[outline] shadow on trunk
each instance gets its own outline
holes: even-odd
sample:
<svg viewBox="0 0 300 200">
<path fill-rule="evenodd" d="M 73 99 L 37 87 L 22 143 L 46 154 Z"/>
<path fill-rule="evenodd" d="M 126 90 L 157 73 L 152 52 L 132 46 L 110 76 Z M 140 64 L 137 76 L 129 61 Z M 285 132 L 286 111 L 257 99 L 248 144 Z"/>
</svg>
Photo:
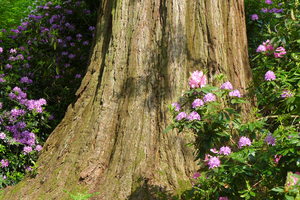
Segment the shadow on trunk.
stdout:
<svg viewBox="0 0 300 200">
<path fill-rule="evenodd" d="M 149 184 L 147 180 L 143 183 L 143 185 L 139 187 L 134 191 L 132 193 L 127 199 L 128 200 L 142 199 L 145 200 L 179 200 L 179 197 L 175 196 L 169 191 L 167 191 L 167 189 L 161 186 L 153 185 Z"/>
</svg>

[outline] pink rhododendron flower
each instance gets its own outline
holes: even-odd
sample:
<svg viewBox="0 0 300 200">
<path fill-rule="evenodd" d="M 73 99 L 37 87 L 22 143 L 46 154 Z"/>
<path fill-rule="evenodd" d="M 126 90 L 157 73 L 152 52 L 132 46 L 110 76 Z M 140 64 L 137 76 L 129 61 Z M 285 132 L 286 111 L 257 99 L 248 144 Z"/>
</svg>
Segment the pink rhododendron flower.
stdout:
<svg viewBox="0 0 300 200">
<path fill-rule="evenodd" d="M 174 110 L 178 112 L 181 108 L 180 104 L 176 102 L 171 104 L 174 109 Z"/>
<path fill-rule="evenodd" d="M 232 84 L 228 81 L 224 83 L 223 83 L 220 88 L 221 89 L 223 89 L 232 90 L 233 88 Z"/>
<path fill-rule="evenodd" d="M 273 4 L 272 0 L 265 0 L 265 3 L 268 4 Z"/>
<path fill-rule="evenodd" d="M 256 52 L 260 52 L 273 51 L 274 50 L 274 46 L 273 48 L 272 44 L 270 44 L 270 40 L 265 40 L 267 41 L 263 42 L 263 44 L 259 45 L 257 49 L 256 48 Z"/>
<path fill-rule="evenodd" d="M 4 159 L 3 159 L 0 161 L 1 165 L 2 168 L 10 166 L 9 165 L 9 161 Z"/>
<path fill-rule="evenodd" d="M 259 19 L 258 15 L 256 14 L 252 14 L 251 16 L 251 20 L 254 21 Z"/>
<path fill-rule="evenodd" d="M 251 146 L 251 140 L 249 138 L 242 136 L 239 141 L 238 144 L 239 148 L 242 148 L 244 146 Z"/>
<path fill-rule="evenodd" d="M 202 71 L 194 71 L 191 76 L 189 80 L 189 84 L 191 88 L 195 88 L 204 87 L 206 85 L 207 81 L 206 77 L 203 73 Z"/>
<path fill-rule="evenodd" d="M 294 95 L 291 91 L 287 90 L 284 90 L 281 95 L 282 98 L 288 98 L 293 96 Z"/>
<path fill-rule="evenodd" d="M 216 96 L 214 94 L 210 93 L 206 94 L 203 98 L 203 99 L 205 103 L 208 102 L 215 101 L 216 100 Z"/>
<path fill-rule="evenodd" d="M 195 172 L 193 176 L 193 179 L 196 179 L 202 175 L 198 172 Z"/>
<path fill-rule="evenodd" d="M 273 51 L 274 49 L 274 48 L 270 42 L 270 40 L 265 40 L 267 41 L 263 42 L 263 44 L 266 48 L 267 51 Z"/>
<path fill-rule="evenodd" d="M 235 90 L 230 92 L 229 91 L 229 96 L 234 97 L 239 97 L 240 99 L 241 95 L 239 91 L 240 90 Z"/>
<path fill-rule="evenodd" d="M 229 198 L 227 197 L 219 197 L 219 200 L 229 200 Z"/>
<path fill-rule="evenodd" d="M 201 119 L 199 114 L 197 112 L 193 111 L 194 112 L 191 112 L 187 118 L 189 121 L 196 120 L 200 120 Z"/>
<path fill-rule="evenodd" d="M 42 150 L 42 146 L 41 145 L 37 145 L 35 148 L 36 151 L 41 151 Z"/>
<path fill-rule="evenodd" d="M 0 139 L 2 139 L 2 140 L 6 138 L 6 134 L 3 132 L 1 132 L 0 135 Z"/>
<path fill-rule="evenodd" d="M 257 49 L 256 48 L 256 52 L 263 52 L 267 51 L 266 47 L 263 45 L 259 45 Z"/>
<path fill-rule="evenodd" d="M 276 79 L 276 76 L 274 72 L 269 70 L 269 71 L 266 72 L 265 77 L 266 82 L 267 81 L 271 81 Z"/>
<path fill-rule="evenodd" d="M 0 48 L 0 53 L 4 52 L 3 51 L 3 48 L 1 46 Z"/>
<path fill-rule="evenodd" d="M 219 167 L 221 163 L 219 159 L 220 158 L 213 156 L 215 157 L 211 157 L 208 162 L 209 168 L 209 169 Z"/>
<path fill-rule="evenodd" d="M 272 135 L 268 135 L 265 139 L 264 141 L 269 145 L 270 145 L 274 146 L 276 141 L 276 140 Z"/>
<path fill-rule="evenodd" d="M 291 177 L 293 180 L 293 185 L 295 185 L 299 182 L 299 178 L 295 176 L 291 176 Z M 300 172 L 295 172 L 294 174 L 300 175 Z"/>
<path fill-rule="evenodd" d="M 285 55 L 286 54 L 286 50 L 282 47 L 278 47 L 278 49 L 277 47 L 274 53 L 274 56 L 277 58 L 282 58 L 284 54 Z"/>
<path fill-rule="evenodd" d="M 274 161 L 277 165 L 278 163 L 282 157 L 282 155 L 275 155 L 274 157 Z"/>
<path fill-rule="evenodd" d="M 192 104 L 192 108 L 194 108 L 199 107 L 204 105 L 204 104 L 203 100 L 199 99 L 195 99 Z"/>
<path fill-rule="evenodd" d="M 186 119 L 187 118 L 187 114 L 185 112 L 181 112 L 176 116 L 176 120 L 181 121 L 179 120 Z"/>
<path fill-rule="evenodd" d="M 25 146 L 23 149 L 24 154 L 28 154 L 29 153 L 33 151 L 31 150 L 33 150 L 31 146 Z"/>
<path fill-rule="evenodd" d="M 210 149 L 210 151 L 216 154 L 218 154 L 220 152 L 218 151 L 214 148 L 212 149 Z"/>
<path fill-rule="evenodd" d="M 227 155 L 231 154 L 231 148 L 227 146 L 224 146 L 220 148 L 219 154 Z"/>
</svg>

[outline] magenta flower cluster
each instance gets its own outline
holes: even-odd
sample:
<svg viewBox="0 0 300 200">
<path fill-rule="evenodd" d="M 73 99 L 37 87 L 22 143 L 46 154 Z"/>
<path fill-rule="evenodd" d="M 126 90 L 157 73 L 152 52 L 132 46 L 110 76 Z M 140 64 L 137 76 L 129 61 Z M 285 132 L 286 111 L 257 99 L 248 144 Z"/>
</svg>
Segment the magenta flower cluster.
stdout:
<svg viewBox="0 0 300 200">
<path fill-rule="evenodd" d="M 265 77 L 266 82 L 267 81 L 271 81 L 276 79 L 276 76 L 274 72 L 269 70 L 269 71 L 266 72 Z"/>
<path fill-rule="evenodd" d="M 274 51 L 274 47 L 271 43 L 270 40 L 266 40 L 268 41 L 263 42 L 263 44 L 259 45 L 257 49 L 256 48 L 256 52 L 263 52 L 267 54 L 265 55 L 269 55 L 273 53 L 274 57 L 277 58 L 282 58 L 286 53 L 286 52 L 285 48 L 281 46 L 276 48 Z"/>
<path fill-rule="evenodd" d="M 294 96 L 294 95 L 291 91 L 287 90 L 284 90 L 281 95 L 282 98 L 288 98 Z"/>
<path fill-rule="evenodd" d="M 9 180 L 16 169 L 23 174 L 25 170 L 33 169 L 29 166 L 33 163 L 32 159 L 35 159 L 37 153 L 43 149 L 42 144 L 46 135 L 40 131 L 44 129 L 48 119 L 54 119 L 53 115 L 49 116 L 45 109 L 47 102 L 43 97 L 50 98 L 51 110 L 55 110 L 58 113 L 63 113 L 62 107 L 53 103 L 59 99 L 63 104 L 70 96 L 79 83 L 86 66 L 92 37 L 94 37 L 95 27 L 91 25 L 93 13 L 88 9 L 85 1 L 69 0 L 60 5 L 55 5 L 55 3 L 48 2 L 35 8 L 22 22 L 19 26 L 10 30 L 1 30 L 0 51 L 0 66 L 2 66 L 0 77 L 0 84 L 2 89 L 0 107 L 1 111 L 0 116 L 0 144 L 6 149 L 1 153 L 0 164 L 1 170 L 0 177 L 4 179 L 8 179 L 5 185 L 17 180 Z M 27 163 L 22 167 L 15 160 L 16 155 L 21 163 Z M 14 161 L 11 157 L 11 152 L 14 152 Z"/>
<path fill-rule="evenodd" d="M 238 144 L 239 148 L 241 148 L 245 146 L 251 146 L 251 140 L 248 138 L 244 136 L 242 136 L 239 140 Z"/>
<path fill-rule="evenodd" d="M 200 88 L 204 87 L 207 83 L 207 79 L 203 72 L 201 71 L 194 71 L 191 76 L 189 80 L 189 84 L 191 88 L 197 88 L 201 87 Z"/>
</svg>

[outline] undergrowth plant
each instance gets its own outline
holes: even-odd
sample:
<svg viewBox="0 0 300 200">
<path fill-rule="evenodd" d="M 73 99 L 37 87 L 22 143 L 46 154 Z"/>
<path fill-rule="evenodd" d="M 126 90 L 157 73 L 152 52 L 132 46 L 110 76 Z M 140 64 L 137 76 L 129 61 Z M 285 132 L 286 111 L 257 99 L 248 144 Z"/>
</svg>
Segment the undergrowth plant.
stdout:
<svg viewBox="0 0 300 200">
<path fill-rule="evenodd" d="M 4 29 L 0 31 L 0 85 L 1 89 L 0 96 L 0 188 L 15 184 L 23 178 L 25 174 L 34 175 L 33 170 L 37 167 L 35 163 L 45 141 L 50 133 L 55 127 L 64 115 L 67 106 L 76 98 L 75 93 L 85 72 L 89 56 L 89 52 L 94 34 L 95 14 L 84 1 L 77 1 L 73 0 L 63 1 L 42 1 L 34 2 L 34 6 L 30 11 L 27 17 L 23 18 L 19 25 L 13 28 Z"/>
<path fill-rule="evenodd" d="M 197 150 L 196 154 L 199 161 L 199 170 L 194 175 L 194 187 L 183 194 L 183 199 L 217 199 L 221 200 L 236 199 L 277 199 L 300 200 L 300 115 L 300 51 L 300 32 L 299 23 L 300 13 L 299 8 L 300 4 L 299 0 L 284 1 L 276 0 L 246 0 L 246 10 L 250 63 L 253 70 L 253 83 L 247 92 L 256 100 L 257 107 L 250 117 L 241 113 L 243 106 L 247 102 L 244 95 L 234 89 L 230 82 L 219 82 L 223 79 L 218 79 L 219 83 L 218 87 L 207 85 L 204 73 L 198 71 L 193 73 L 189 81 L 190 89 L 183 95 L 180 102 L 172 104 L 173 122 L 171 127 L 183 132 L 188 129 L 195 134 L 196 140 L 193 144 Z"/>
<path fill-rule="evenodd" d="M 190 191 L 186 191 L 183 195 L 183 199 L 276 199 L 291 198 L 296 199 L 300 198 L 300 174 L 299 170 L 300 164 L 300 147 L 299 120 L 295 120 L 295 123 L 288 125 L 274 126 L 268 123 L 268 119 L 257 112 L 253 118 L 248 116 L 247 120 L 243 120 L 242 109 L 247 102 L 239 90 L 235 89 L 230 82 L 220 83 L 221 79 L 215 78 L 219 81 L 219 87 L 211 86 L 206 83 L 206 77 L 204 73 L 200 71 L 193 72 L 189 81 L 190 89 L 181 97 L 181 101 L 176 103 L 172 104 L 171 109 L 174 121 L 170 128 L 176 128 L 181 132 L 185 130 L 190 130 L 195 134 L 196 138 L 195 142 L 193 143 L 197 150 L 196 155 L 199 162 L 199 170 L 194 176 L 194 186 Z M 289 119 L 293 118 L 290 114 Z"/>
</svg>

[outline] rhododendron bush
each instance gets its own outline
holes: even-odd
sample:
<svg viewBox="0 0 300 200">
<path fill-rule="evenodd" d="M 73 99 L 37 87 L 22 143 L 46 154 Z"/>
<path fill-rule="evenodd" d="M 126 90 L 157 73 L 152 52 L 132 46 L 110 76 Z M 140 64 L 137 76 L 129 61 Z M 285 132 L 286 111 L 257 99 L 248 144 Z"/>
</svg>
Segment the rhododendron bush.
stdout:
<svg viewBox="0 0 300 200">
<path fill-rule="evenodd" d="M 300 182 L 295 178 L 287 183 L 287 174 L 292 172 L 298 177 L 300 162 L 300 141 L 299 126 L 292 124 L 288 125 L 283 123 L 278 127 L 268 121 L 268 116 L 264 117 L 258 113 L 249 114 L 247 120 L 242 120 L 242 105 L 249 103 L 247 100 L 247 94 L 243 94 L 239 89 L 233 87 L 229 81 L 223 82 L 222 75 L 215 76 L 215 83 L 219 83 L 219 87 L 209 85 L 203 82 L 200 84 L 201 80 L 206 80 L 204 72 L 192 72 L 189 83 L 190 89 L 181 98 L 180 102 L 173 103 L 170 107 L 174 117 L 174 121 L 170 127 L 178 129 L 179 131 L 190 130 L 195 134 L 196 139 L 193 144 L 197 150 L 196 154 L 199 164 L 199 169 L 194 176 L 194 187 L 190 191 L 186 191 L 184 195 L 186 199 L 220 199 L 224 198 L 233 199 L 278 199 L 282 198 L 281 190 L 287 195 L 294 196 L 299 195 Z M 275 73 L 268 72 L 271 78 L 265 78 L 267 82 L 274 81 Z M 295 117 L 289 115 L 289 119 Z M 289 188 L 286 190 L 281 188 Z"/>
<path fill-rule="evenodd" d="M 66 108 L 75 98 L 75 92 L 84 74 L 87 64 L 92 39 L 94 34 L 95 12 L 88 9 L 88 5 L 83 1 L 69 1 L 57 1 L 53 2 L 49 1 L 38 1 L 28 16 L 21 21 L 19 26 L 13 28 L 8 30 L 4 29 L 0 31 L 0 112 L 0 188 L 16 183 L 23 178 L 24 174 L 28 172 L 34 176 L 35 162 L 44 143 L 50 133 L 64 115 Z"/>
<path fill-rule="evenodd" d="M 289 1 L 267 0 L 247 0 L 246 4 L 250 57 L 253 70 L 254 81 L 247 91 L 242 92 L 240 88 L 236 88 L 220 74 L 214 77 L 215 87 L 207 84 L 206 74 L 199 70 L 192 73 L 188 84 L 190 89 L 184 93 L 179 102 L 173 103 L 170 107 L 173 117 L 173 123 L 168 127 L 176 129 L 180 132 L 192 131 L 195 136 L 194 146 L 199 168 L 192 177 L 194 186 L 183 194 L 183 199 L 289 199 L 300 199 L 300 111 L 300 56 L 299 51 L 300 47 L 299 10 L 300 2 L 296 0 Z M 248 104 L 254 98 L 257 104 L 253 106 L 251 112 L 243 113 L 243 104 Z"/>
</svg>

